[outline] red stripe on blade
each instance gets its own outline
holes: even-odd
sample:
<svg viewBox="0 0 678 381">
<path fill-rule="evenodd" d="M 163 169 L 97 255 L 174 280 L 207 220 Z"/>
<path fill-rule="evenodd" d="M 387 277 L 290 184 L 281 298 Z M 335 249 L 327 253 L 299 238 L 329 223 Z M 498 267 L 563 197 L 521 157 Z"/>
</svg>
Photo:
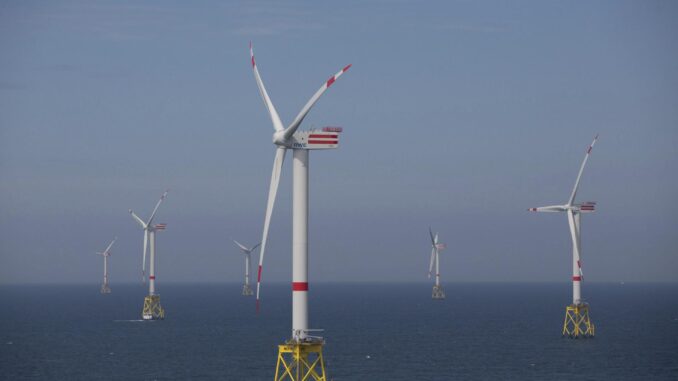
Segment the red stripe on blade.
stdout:
<svg viewBox="0 0 678 381">
<path fill-rule="evenodd" d="M 353 64 L 350 64 L 348 65 L 342 69 L 342 72 L 346 72 L 352 65 Z"/>
<path fill-rule="evenodd" d="M 334 145 L 338 144 L 338 141 L 336 140 L 309 140 L 308 143 L 311 144 L 330 144 Z"/>
<path fill-rule="evenodd" d="M 308 291 L 308 283 L 306 282 L 293 282 L 292 285 L 292 290 L 295 291 Z"/>
<path fill-rule="evenodd" d="M 328 88 L 335 82 L 336 78 L 334 76 L 332 77 L 328 80 L 326 84 Z"/>
</svg>

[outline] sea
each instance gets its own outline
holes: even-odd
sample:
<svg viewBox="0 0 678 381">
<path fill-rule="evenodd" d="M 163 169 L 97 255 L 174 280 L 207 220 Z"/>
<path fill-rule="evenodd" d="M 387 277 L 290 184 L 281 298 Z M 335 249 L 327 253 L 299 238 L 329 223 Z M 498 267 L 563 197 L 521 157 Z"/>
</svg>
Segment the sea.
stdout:
<svg viewBox="0 0 678 381">
<path fill-rule="evenodd" d="M 431 283 L 328 283 L 310 284 L 310 323 L 326 339 L 324 354 L 328 380 L 678 380 L 678 283 L 592 283 L 583 285 L 597 333 L 594 339 L 569 339 L 561 336 L 565 307 L 571 299 L 571 285 L 567 283 L 445 283 L 446 300 L 431 300 Z M 142 284 L 112 284 L 112 294 L 100 295 L 98 285 L 0 285 L 0 380 L 273 380 L 278 346 L 291 336 L 291 291 L 289 283 L 266 284 L 262 291 L 261 312 L 256 314 L 254 297 L 242 297 L 240 283 L 189 284 L 158 284 L 166 319 L 161 321 L 140 321 L 145 288 Z"/>
</svg>

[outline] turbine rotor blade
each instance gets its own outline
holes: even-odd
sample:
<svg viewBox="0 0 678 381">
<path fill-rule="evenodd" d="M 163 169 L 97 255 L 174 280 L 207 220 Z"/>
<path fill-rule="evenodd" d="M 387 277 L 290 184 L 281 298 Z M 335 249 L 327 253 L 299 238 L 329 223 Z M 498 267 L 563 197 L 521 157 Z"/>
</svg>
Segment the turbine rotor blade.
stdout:
<svg viewBox="0 0 678 381">
<path fill-rule="evenodd" d="M 129 212 L 132 216 L 134 220 L 135 219 L 144 230 L 147 226 L 147 224 L 130 209 L 129 208 Z"/>
<path fill-rule="evenodd" d="M 283 124 L 267 92 L 258 70 L 255 60 L 254 56 L 252 43 L 250 41 L 250 46 L 251 62 L 256 82 L 261 96 L 263 100 L 271 118 L 273 125 L 275 131 L 280 131 L 284 130 Z"/>
<path fill-rule="evenodd" d="M 436 251 L 435 247 L 433 247 L 431 253 L 429 269 L 428 278 L 430 279 L 432 275 L 432 272 Z"/>
<path fill-rule="evenodd" d="M 253 252 L 256 248 L 260 246 L 261 243 L 257 243 L 257 244 L 253 246 L 250 250 L 250 252 Z"/>
<path fill-rule="evenodd" d="M 257 277 L 257 290 L 256 294 L 257 310 L 259 305 L 262 269 L 268 235 L 271 217 L 275 202 L 283 164 L 287 148 L 281 147 L 276 148 L 276 154 L 274 160 L 268 197 L 263 233 L 262 237 L 260 254 Z"/>
<path fill-rule="evenodd" d="M 593 147 L 598 139 L 598 135 L 596 135 L 588 148 L 584 159 L 582 163 L 573 189 L 567 205 L 572 205 L 576 196 L 581 177 L 584 169 Z"/>
<path fill-rule="evenodd" d="M 285 139 L 289 139 L 296 131 L 310 110 L 327 89 L 345 72 L 353 65 L 349 64 L 326 81 L 307 102 L 291 124 L 285 129 L 284 136 Z"/>
<path fill-rule="evenodd" d="M 162 202 L 166 197 L 168 192 L 168 190 L 166 190 L 161 196 L 156 205 L 150 217 L 147 225 L 152 226 L 152 223 L 155 216 L 159 207 Z"/>
<path fill-rule="evenodd" d="M 434 234 L 432 232 L 431 227 L 429 227 L 429 231 L 431 240 L 431 244 L 434 246 L 435 245 L 435 241 Z"/>
<path fill-rule="evenodd" d="M 111 242 L 103 253 L 108 253 L 111 248 L 117 239 L 117 238 L 116 236 L 112 242 Z"/>
<path fill-rule="evenodd" d="M 250 250 L 245 246 L 234 239 L 233 240 L 233 241 L 241 250 L 245 252 L 249 252 Z"/>
</svg>

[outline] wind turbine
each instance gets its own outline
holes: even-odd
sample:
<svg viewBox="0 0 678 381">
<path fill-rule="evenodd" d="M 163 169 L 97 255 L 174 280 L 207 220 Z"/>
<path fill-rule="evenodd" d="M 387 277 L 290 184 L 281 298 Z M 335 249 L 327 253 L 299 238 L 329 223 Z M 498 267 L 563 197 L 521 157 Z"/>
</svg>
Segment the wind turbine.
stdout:
<svg viewBox="0 0 678 381">
<path fill-rule="evenodd" d="M 435 261 L 436 274 L 435 272 L 435 284 L 432 291 L 432 299 L 440 300 L 445 299 L 445 293 L 440 283 L 439 258 L 439 252 L 446 248 L 446 244 L 438 242 L 438 233 L 433 234 L 431 228 L 429 228 L 430 235 L 432 248 L 430 261 L 429 272 L 428 277 L 431 278 L 432 269 Z"/>
<path fill-rule="evenodd" d="M 276 369 L 276 380 L 280 380 L 278 374 L 280 370 L 284 372 L 283 376 L 295 380 L 300 380 L 303 374 L 312 374 L 315 379 L 326 380 L 321 348 L 325 341 L 320 337 L 309 335 L 308 313 L 308 202 L 309 150 L 337 148 L 339 135 L 343 130 L 339 127 L 326 127 L 319 130 L 297 131 L 300 125 L 313 106 L 323 94 L 351 65 L 346 66 L 326 81 L 322 85 L 304 106 L 291 124 L 285 128 L 267 92 L 257 68 L 251 43 L 250 44 L 251 62 L 256 82 L 261 96 L 267 109 L 273 125 L 274 131 L 272 140 L 276 148 L 266 210 L 262 239 L 257 279 L 257 309 L 259 301 L 263 261 L 265 255 L 271 215 L 273 210 L 285 155 L 288 149 L 293 149 L 293 198 L 292 291 L 292 338 L 284 344 L 279 346 L 278 365 Z M 317 360 L 311 363 L 307 361 L 309 354 L 315 354 Z M 291 356 L 289 363 L 285 360 L 285 356 Z M 319 366 L 322 377 L 315 370 Z"/>
<path fill-rule="evenodd" d="M 598 135 L 596 135 L 587 150 L 575 182 L 573 189 L 569 198 L 565 204 L 531 208 L 527 211 L 538 212 L 565 212 L 567 215 L 572 243 L 572 273 L 573 295 L 572 304 L 566 307 L 565 321 L 563 327 L 563 335 L 567 335 L 573 337 L 580 337 L 578 336 L 590 337 L 594 336 L 595 327 L 590 321 L 588 310 L 588 303 L 584 302 L 581 296 L 581 284 L 583 277 L 581 255 L 581 238 L 580 234 L 581 220 L 581 214 L 594 212 L 596 203 L 594 202 L 575 203 L 575 199 L 578 189 L 581 177 L 594 145 L 598 139 Z"/>
<path fill-rule="evenodd" d="M 145 298 L 142 314 L 143 320 L 154 320 L 164 318 L 164 310 L 160 304 L 160 295 L 156 294 L 155 289 L 155 231 L 166 229 L 166 224 L 153 224 L 153 222 L 159 207 L 166 197 L 168 191 L 165 191 L 161 196 L 156 205 L 149 219 L 146 223 L 129 208 L 129 212 L 132 216 L 143 229 L 144 235 L 142 261 L 142 280 L 145 280 L 145 271 L 147 247 L 150 240 L 149 294 Z"/>
<path fill-rule="evenodd" d="M 241 252 L 245 255 L 245 279 L 242 292 L 242 295 L 249 296 L 253 295 L 253 291 L 251 288 L 249 283 L 250 267 L 251 253 L 261 244 L 257 244 L 250 248 L 247 247 L 233 239 L 233 242 L 239 247 Z"/>
<path fill-rule="evenodd" d="M 114 239 L 103 252 L 98 252 L 95 254 L 103 256 L 104 262 L 104 276 L 103 281 L 100 292 L 103 294 L 107 294 L 111 292 L 111 290 L 109 286 L 108 277 L 107 263 L 108 257 L 112 254 L 110 250 L 117 239 L 116 236 Z"/>
</svg>

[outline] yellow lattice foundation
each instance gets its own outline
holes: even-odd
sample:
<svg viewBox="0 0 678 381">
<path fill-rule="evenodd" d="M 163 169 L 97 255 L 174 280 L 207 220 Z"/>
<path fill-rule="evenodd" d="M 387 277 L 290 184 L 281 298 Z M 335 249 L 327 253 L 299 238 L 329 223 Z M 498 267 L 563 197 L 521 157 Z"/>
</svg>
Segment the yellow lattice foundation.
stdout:
<svg viewBox="0 0 678 381">
<path fill-rule="evenodd" d="M 253 295 L 253 291 L 251 287 L 247 284 L 246 284 L 244 285 L 243 286 L 242 295 L 245 296 L 251 296 Z"/>
<path fill-rule="evenodd" d="M 577 338 L 581 337 L 585 338 L 594 337 L 595 333 L 595 327 L 593 323 L 591 323 L 589 316 L 589 308 L 588 304 L 573 304 L 566 307 L 566 311 L 562 334 L 564 336 L 568 336 L 572 338 Z"/>
<path fill-rule="evenodd" d="M 276 368 L 275 379 L 277 381 L 287 380 L 294 381 L 304 381 L 308 380 L 319 381 L 327 381 L 322 353 L 324 342 L 289 342 L 279 346 L 279 350 Z"/>
<path fill-rule="evenodd" d="M 432 294 L 432 299 L 435 299 L 440 300 L 445 299 L 445 293 L 442 287 L 443 286 L 438 286 L 434 285 L 433 287 Z"/>
<path fill-rule="evenodd" d="M 160 295 L 150 295 L 145 297 L 142 315 L 143 320 L 151 320 L 164 319 L 165 315 L 165 311 L 160 304 Z"/>
</svg>

